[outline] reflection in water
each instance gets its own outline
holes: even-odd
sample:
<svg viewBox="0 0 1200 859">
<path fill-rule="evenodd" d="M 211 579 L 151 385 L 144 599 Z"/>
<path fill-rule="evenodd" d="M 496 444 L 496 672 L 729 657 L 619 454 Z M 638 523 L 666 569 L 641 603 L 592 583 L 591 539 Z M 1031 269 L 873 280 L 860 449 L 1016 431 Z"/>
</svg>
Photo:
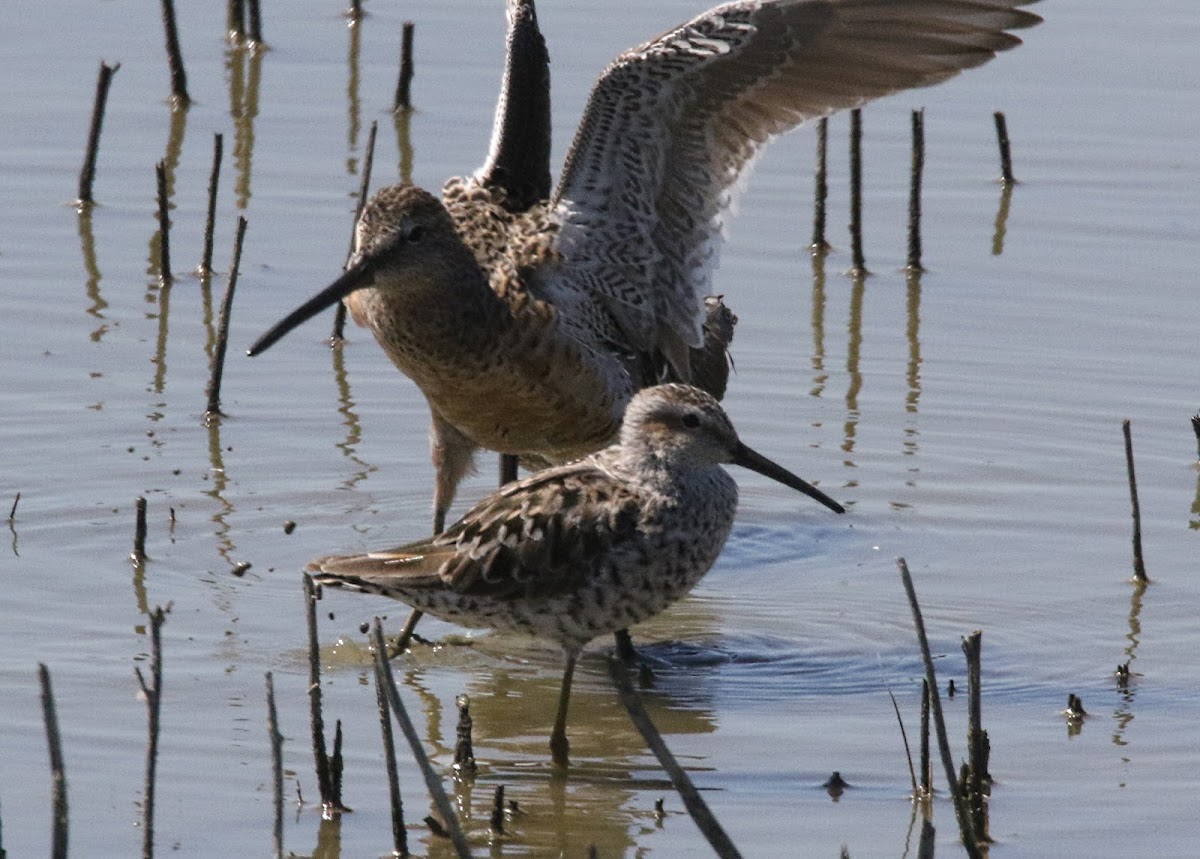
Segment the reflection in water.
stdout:
<svg viewBox="0 0 1200 859">
<path fill-rule="evenodd" d="M 809 393 L 814 397 L 821 397 L 829 376 L 824 367 L 825 352 L 824 333 L 824 320 L 826 299 L 825 292 L 825 260 L 826 254 L 822 251 L 814 251 L 811 255 L 813 276 L 811 322 L 813 342 L 811 361 L 813 372 L 813 383 Z"/>
<path fill-rule="evenodd" d="M 921 393 L 920 374 L 922 361 L 920 333 L 921 271 L 909 271 L 906 276 L 907 293 L 906 310 L 906 331 L 909 353 L 906 375 L 907 391 L 905 402 L 906 420 L 903 451 L 904 455 L 915 455 L 918 450 L 917 438 L 919 433 L 915 423 Z"/>
<path fill-rule="evenodd" d="M 211 290 L 213 272 L 205 272 L 200 277 L 200 287 L 202 302 L 202 322 L 205 332 L 205 352 L 210 368 L 215 357 L 217 333 L 213 312 L 212 291 Z"/>
<path fill-rule="evenodd" d="M 1133 589 L 1128 620 L 1128 632 L 1125 637 L 1128 643 L 1124 649 L 1125 661 L 1117 673 L 1117 686 L 1122 699 L 1113 715 L 1116 725 L 1113 736 L 1113 744 L 1119 747 L 1127 745 L 1125 734 L 1134 717 L 1132 710 L 1135 697 L 1135 690 L 1131 684 L 1131 679 L 1136 675 L 1132 668 L 1137 657 L 1136 653 L 1141 635 L 1140 616 L 1146 584 L 1135 580 L 1132 584 Z M 1122 763 L 1128 763 L 1128 757 L 1122 757 Z"/>
<path fill-rule="evenodd" d="M 865 290 L 865 272 L 853 274 L 852 287 L 849 307 L 847 357 L 847 370 L 849 381 L 845 397 L 846 407 L 846 416 L 842 449 L 847 455 L 843 465 L 855 467 L 852 457 L 854 449 L 859 418 L 858 397 L 862 387 L 863 379 L 860 367 L 862 336 L 862 327 L 863 305 Z"/>
<path fill-rule="evenodd" d="M 348 126 L 347 139 L 349 155 L 347 162 L 347 172 L 351 175 L 357 175 L 358 167 L 355 155 L 360 127 L 359 65 L 361 30 L 358 19 L 350 18 L 348 25 L 349 34 L 347 94 L 348 110 Z"/>
<path fill-rule="evenodd" d="M 102 277 L 97 261 L 92 216 L 93 206 L 81 206 L 78 210 L 78 231 L 84 268 L 87 274 L 87 279 L 85 287 L 87 296 L 91 303 L 86 312 L 102 322 L 90 335 L 92 342 L 100 342 L 109 327 L 103 314 L 108 305 L 101 296 L 99 286 Z"/>
<path fill-rule="evenodd" d="M 218 554 L 232 567 L 238 566 L 233 554 L 236 548 L 229 536 L 230 527 L 229 517 L 235 508 L 224 496 L 228 481 L 224 464 L 220 433 L 221 415 L 209 414 L 205 419 L 208 436 L 209 455 L 212 478 L 212 488 L 204 493 L 218 502 L 220 510 L 212 516 L 212 521 L 216 526 L 215 534 Z"/>
<path fill-rule="evenodd" d="M 180 160 L 185 134 L 188 111 L 186 106 L 171 110 L 171 119 L 165 155 L 163 160 L 168 202 L 170 208 L 170 200 L 174 194 L 175 172 Z"/>
<path fill-rule="evenodd" d="M 1002 183 L 1002 190 L 995 222 L 992 246 L 992 256 L 1002 255 L 1012 194 L 1013 183 Z"/>
<path fill-rule="evenodd" d="M 254 120 L 257 116 L 263 52 L 249 49 L 243 46 L 231 46 L 226 53 L 226 69 L 229 76 L 230 98 L 230 114 L 234 122 L 235 132 L 233 159 L 236 171 L 235 194 L 237 208 L 243 210 L 247 207 L 251 194 L 251 168 L 254 140 Z"/>
<path fill-rule="evenodd" d="M 356 448 L 361 440 L 362 432 L 361 422 L 355 410 L 345 365 L 344 351 L 339 343 L 331 349 L 335 382 L 338 390 L 339 411 L 347 430 L 346 439 L 335 446 L 348 458 L 361 468 L 342 484 L 346 489 L 352 489 L 360 482 L 366 479 L 369 474 L 377 470 L 377 467 L 366 462 L 357 455 Z"/>
<path fill-rule="evenodd" d="M 152 362 L 155 368 L 152 389 L 155 394 L 161 395 L 164 391 L 167 368 L 166 362 L 171 285 L 171 281 L 164 281 L 158 288 L 157 332 L 155 346 L 155 353 Z M 158 403 L 157 408 L 165 408 L 165 403 Z"/>
<path fill-rule="evenodd" d="M 1189 522 L 1189 528 L 1193 530 L 1200 530 L 1200 477 L 1198 475 L 1195 496 L 1191 506 L 1191 510 L 1192 518 Z"/>
</svg>

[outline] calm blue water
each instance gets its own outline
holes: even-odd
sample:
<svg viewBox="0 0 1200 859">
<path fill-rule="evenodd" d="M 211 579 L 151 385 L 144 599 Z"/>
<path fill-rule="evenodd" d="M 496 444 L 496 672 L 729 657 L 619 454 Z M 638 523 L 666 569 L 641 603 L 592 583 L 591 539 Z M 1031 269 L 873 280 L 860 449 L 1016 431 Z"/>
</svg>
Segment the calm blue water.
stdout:
<svg viewBox="0 0 1200 859">
<path fill-rule="evenodd" d="M 1200 479 L 1189 418 L 1200 406 L 1195 254 L 1200 250 L 1198 12 L 1190 2 L 1159 0 L 1137 14 L 1110 0 L 1053 0 L 1023 48 L 958 81 L 872 106 L 865 115 L 867 281 L 847 278 L 845 117 L 831 122 L 830 255 L 816 271 L 808 256 L 813 136 L 804 128 L 767 151 L 733 222 L 717 285 L 740 316 L 728 408 L 746 440 L 852 506 L 843 519 L 745 474 L 739 523 L 723 560 L 687 602 L 635 632 L 656 668 L 649 709 L 744 854 L 796 853 L 902 854 L 910 819 L 907 766 L 887 691 L 894 691 L 914 735 L 921 669 L 893 558 L 909 558 L 943 677 L 962 678 L 959 636 L 984 629 L 984 714 L 993 749 L 992 831 L 1005 855 L 1189 855 L 1198 834 L 1191 795 L 1197 758 Z M 330 3 L 267 4 L 264 29 L 272 50 L 251 64 L 225 47 L 223 10 L 189 3 L 178 13 L 194 107 L 173 126 L 157 10 L 113 0 L 9 16 L 0 63 L 8 87 L 0 105 L 0 505 L 22 498 L 0 546 L 0 820 L 10 856 L 37 854 L 49 840 L 49 781 L 35 664 L 50 666 L 64 738 L 75 855 L 128 855 L 138 847 L 145 718 L 132 670 L 148 653 L 145 610 L 169 602 L 157 830 L 162 855 L 268 855 L 271 816 L 263 673 L 275 672 L 290 801 L 316 798 L 308 731 L 300 568 L 314 554 L 417 538 L 427 529 L 430 480 L 424 402 L 361 331 L 339 355 L 321 345 L 329 322 L 313 322 L 252 362 L 240 348 L 338 271 L 345 255 L 368 127 L 380 122 L 374 186 L 397 179 L 403 164 L 427 188 L 479 164 L 487 144 L 502 55 L 500 2 L 375 3 L 356 32 Z M 481 853 L 493 788 L 502 783 L 523 808 L 500 852 L 690 855 L 704 845 L 612 695 L 599 642 L 577 672 L 571 729 L 577 767 L 565 787 L 549 779 L 544 746 L 558 684 L 558 654 L 526 641 L 475 635 L 471 645 L 421 650 L 396 669 L 406 699 L 440 767 L 451 761 L 456 693 L 471 694 L 481 775 L 457 796 Z M 332 833 L 310 807 L 287 818 L 285 842 L 295 852 L 358 856 L 384 853 L 389 831 L 374 702 L 359 623 L 400 606 L 337 594 L 323 602 L 327 719 L 343 718 L 347 735 L 346 798 L 355 811 Z M 553 55 L 556 159 L 565 149 L 595 73 L 617 52 L 702 10 L 698 2 L 545 3 L 540 15 Z M 165 158 L 172 176 L 172 265 L 184 273 L 199 262 L 213 133 L 225 135 L 215 266 L 227 273 L 237 215 L 249 219 L 219 426 L 201 420 L 221 276 L 209 288 L 184 274 L 168 290 L 157 286 L 154 163 Z M 925 276 L 906 283 L 904 265 L 909 110 L 926 108 Z M 122 63 L 112 87 L 90 220 L 72 209 L 99 59 Z M 1130 588 L 1130 521 L 1120 422 L 1132 418 L 1150 589 Z M 416 112 L 400 131 L 390 116 L 402 19 L 417 22 Z M 1020 185 L 1002 199 L 991 114 L 1006 110 Z M 130 565 L 135 497 L 149 500 L 148 563 Z M 411 821 L 427 814 L 421 779 L 404 758 L 401 782 Z M 1060 713 L 1073 691 L 1093 714 L 1073 737 Z M 952 809 L 940 800 L 934 816 L 942 851 L 956 849 Z M 965 755 L 964 702 L 947 702 L 952 742 Z M 820 786 L 834 769 L 855 786 L 834 805 Z M 492 458 L 462 492 L 474 500 L 495 482 Z M 1124 694 L 1111 673 L 1129 659 L 1136 677 Z M 418 851 L 444 852 L 414 828 Z M 450 636 L 455 629 L 429 621 L 425 635 Z M 663 795 L 668 815 L 659 826 L 652 805 Z"/>
</svg>

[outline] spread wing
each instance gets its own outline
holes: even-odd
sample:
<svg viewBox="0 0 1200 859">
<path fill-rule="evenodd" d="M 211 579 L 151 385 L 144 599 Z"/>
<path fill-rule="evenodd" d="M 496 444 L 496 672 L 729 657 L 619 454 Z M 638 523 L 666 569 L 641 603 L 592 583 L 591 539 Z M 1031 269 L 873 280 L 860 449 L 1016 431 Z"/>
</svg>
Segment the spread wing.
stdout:
<svg viewBox="0 0 1200 859">
<path fill-rule="evenodd" d="M 1021 43 L 1008 30 L 1032 26 L 1042 19 L 1019 8 L 1033 0 L 743 0 L 718 6 L 690 22 L 616 58 L 595 84 L 553 200 L 562 226 L 557 247 L 570 262 L 571 277 L 603 300 L 632 343 L 649 343 L 662 350 L 678 369 L 686 373 L 686 346 L 700 346 L 703 304 L 717 260 L 722 222 L 753 159 L 770 138 L 805 121 L 897 91 L 937 83 Z"/>
<path fill-rule="evenodd" d="M 544 598 L 571 591 L 615 550 L 637 540 L 640 504 L 633 492 L 588 458 L 565 466 L 548 469 L 490 495 L 442 535 L 384 551 L 316 559 L 307 566 L 318 582 L 403 599 L 405 593 L 427 589 L 444 589 L 464 596 L 515 597 L 532 590 Z"/>
</svg>

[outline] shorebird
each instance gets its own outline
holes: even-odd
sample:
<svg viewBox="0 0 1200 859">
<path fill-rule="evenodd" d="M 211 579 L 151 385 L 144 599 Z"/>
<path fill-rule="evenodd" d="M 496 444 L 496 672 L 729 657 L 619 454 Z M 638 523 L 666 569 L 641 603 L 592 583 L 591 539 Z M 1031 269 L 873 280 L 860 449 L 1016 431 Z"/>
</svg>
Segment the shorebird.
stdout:
<svg viewBox="0 0 1200 859">
<path fill-rule="evenodd" d="M 565 731 L 571 683 L 577 658 L 584 645 L 597 636 L 631 626 L 658 613 L 690 591 L 715 562 L 730 532 L 737 503 L 737 485 L 721 465 L 733 462 L 800 491 L 840 514 L 845 509 L 830 496 L 743 444 L 717 400 L 696 387 L 668 383 L 639 391 L 628 404 L 618 443 L 569 464 L 551 467 L 504 487 L 484 499 L 441 535 L 389 550 L 315 559 L 307 566 L 320 584 L 390 597 L 453 623 L 527 633 L 556 642 L 564 650 L 565 669 L 550 746 L 555 765 L 566 766 L 569 746 Z"/>
<path fill-rule="evenodd" d="M 357 226 L 357 251 L 344 274 L 265 333 L 248 351 L 255 356 L 324 308 L 344 298 L 357 322 L 369 328 L 392 361 L 422 389 L 432 411 L 435 530 L 439 528 L 478 447 L 518 456 L 530 464 L 565 462 L 595 450 L 615 439 L 625 406 L 638 389 L 663 381 L 695 382 L 720 395 L 731 323 L 728 310 L 708 296 L 727 214 L 750 164 L 769 139 L 805 121 L 900 90 L 935 84 L 1021 43 L 1009 31 L 1034 25 L 1042 19 L 1021 8 L 1032 0 L 742 0 L 720 6 L 614 59 L 595 84 L 553 196 L 524 212 L 507 209 L 477 175 L 448 181 L 441 200 L 407 183 L 380 190 L 365 208 Z"/>
</svg>

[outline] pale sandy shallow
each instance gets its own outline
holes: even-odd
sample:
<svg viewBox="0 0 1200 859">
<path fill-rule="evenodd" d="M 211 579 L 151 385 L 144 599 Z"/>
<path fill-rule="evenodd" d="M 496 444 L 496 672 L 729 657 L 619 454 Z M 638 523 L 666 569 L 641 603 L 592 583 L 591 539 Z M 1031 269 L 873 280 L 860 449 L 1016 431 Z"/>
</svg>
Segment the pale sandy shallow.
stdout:
<svg viewBox="0 0 1200 859">
<path fill-rule="evenodd" d="M 843 519 L 746 474 L 739 522 L 723 560 L 688 602 L 636 632 L 656 668 L 649 708 L 745 855 L 899 855 L 909 842 L 908 773 L 887 690 L 894 691 L 913 733 L 921 669 L 893 558 L 909 558 L 943 676 L 963 680 L 959 636 L 984 629 L 985 724 L 992 735 L 996 855 L 1189 855 L 1196 839 L 1193 790 L 1198 757 L 1200 490 L 1189 418 L 1200 406 L 1195 265 L 1200 219 L 1196 46 L 1200 19 L 1191 2 L 1161 2 L 1137 17 L 1115 1 L 1054 0 L 1037 8 L 1048 19 L 1015 54 L 940 89 L 901 96 L 866 112 L 867 260 L 875 274 L 858 288 L 846 276 L 844 118 L 832 123 L 830 235 L 837 248 L 819 281 L 802 246 L 810 232 L 812 132 L 803 130 L 768 151 L 749 187 L 716 283 L 740 316 L 728 409 L 748 442 L 853 507 Z M 0 541 L 0 819 L 9 856 L 37 855 L 49 841 L 49 783 L 35 672 L 39 660 L 52 670 L 67 754 L 74 854 L 129 855 L 138 848 L 144 718 L 132 671 L 148 651 L 143 610 L 169 601 L 157 833 L 160 852 L 183 856 L 268 855 L 271 817 L 262 673 L 274 670 L 288 766 L 309 801 L 317 795 L 308 745 L 299 571 L 309 556 L 420 537 L 427 524 L 429 479 L 423 401 L 361 333 L 336 358 L 320 343 L 328 324 L 315 321 L 252 362 L 239 349 L 341 266 L 369 122 L 381 121 L 375 183 L 395 180 L 401 159 L 390 104 L 402 18 L 417 21 L 417 111 L 411 119 L 412 178 L 430 187 L 482 160 L 500 68 L 502 10 L 465 2 L 370 3 L 351 77 L 351 36 L 333 3 L 269 5 L 253 138 L 231 118 L 220 5 L 183 4 L 179 22 L 195 105 L 173 137 L 157 11 L 126 0 L 28 13 L 6 23 L 0 130 L 0 505 L 23 493 L 14 525 Z M 599 642 L 577 671 L 571 729 L 577 767 L 565 788 L 550 781 L 544 746 L 558 679 L 558 654 L 517 639 L 474 636 L 475 646 L 422 650 L 397 667 L 404 694 L 439 765 L 449 767 L 456 693 L 471 694 L 482 770 L 473 790 L 459 791 L 481 854 L 495 784 L 529 812 L 513 823 L 502 854 L 689 854 L 704 846 L 612 696 Z M 343 718 L 348 737 L 345 797 L 355 810 L 333 834 L 312 810 L 287 815 L 285 843 L 296 852 L 379 856 L 390 834 L 374 706 L 358 624 L 395 605 L 333 594 L 322 604 L 329 718 Z M 164 293 L 147 271 L 155 225 L 153 163 L 167 156 L 174 168 L 173 256 L 179 272 L 198 262 L 213 132 L 226 134 L 216 260 L 227 271 L 236 214 L 250 219 L 220 429 L 202 425 L 211 299 L 187 276 Z M 562 154 L 594 73 L 617 51 L 701 10 L 701 3 L 556 3 L 540 11 L 553 57 L 557 157 Z M 926 107 L 925 274 L 917 290 L 902 276 L 909 109 Z M 99 58 L 123 62 L 113 84 L 89 232 L 71 207 Z M 1129 511 L 1119 428 L 1132 417 L 1151 587 L 1139 597 L 1129 585 Z M 1019 178 L 997 255 L 992 109 L 1007 110 Z M 135 496 L 149 499 L 151 560 L 140 575 L 128 563 Z M 404 761 L 401 783 L 412 821 L 428 813 L 420 778 Z M 1074 737 L 1059 713 L 1073 691 L 1093 714 Z M 951 808 L 937 802 L 939 849 L 956 849 Z M 951 738 L 963 755 L 965 702 L 948 703 Z M 836 769 L 854 786 L 834 805 L 820 785 Z M 492 458 L 463 492 L 475 499 L 495 481 Z M 1111 672 L 1131 657 L 1135 682 L 1123 695 Z M 659 826 L 652 808 L 661 795 L 669 815 Z M 427 636 L 456 632 L 430 622 Z"/>
</svg>

